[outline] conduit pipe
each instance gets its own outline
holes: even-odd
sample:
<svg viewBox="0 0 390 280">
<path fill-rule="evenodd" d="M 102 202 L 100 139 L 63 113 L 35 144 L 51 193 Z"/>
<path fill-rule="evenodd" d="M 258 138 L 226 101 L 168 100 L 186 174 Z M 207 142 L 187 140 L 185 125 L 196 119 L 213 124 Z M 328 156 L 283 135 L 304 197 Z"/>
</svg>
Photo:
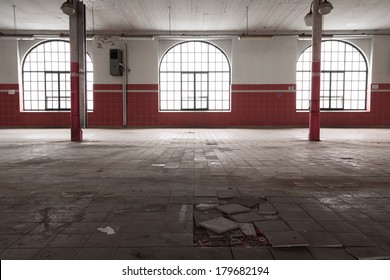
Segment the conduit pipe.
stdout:
<svg viewBox="0 0 390 280">
<path fill-rule="evenodd" d="M 123 66 L 122 64 L 123 70 L 122 88 L 123 104 L 123 127 L 127 127 L 127 89 L 128 75 L 127 56 L 127 44 L 124 44 L 123 52 L 123 56 L 122 61 L 123 59 Z"/>
</svg>

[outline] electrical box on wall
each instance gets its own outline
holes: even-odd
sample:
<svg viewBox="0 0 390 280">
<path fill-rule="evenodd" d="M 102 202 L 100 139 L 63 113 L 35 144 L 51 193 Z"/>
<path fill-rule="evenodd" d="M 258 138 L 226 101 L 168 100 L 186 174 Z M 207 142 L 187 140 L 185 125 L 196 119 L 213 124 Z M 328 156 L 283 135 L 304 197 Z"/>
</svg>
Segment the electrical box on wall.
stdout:
<svg viewBox="0 0 390 280">
<path fill-rule="evenodd" d="M 123 59 L 122 51 L 119 49 L 110 49 L 110 75 L 115 76 L 122 76 L 123 72 L 123 64 L 122 57 Z"/>
</svg>

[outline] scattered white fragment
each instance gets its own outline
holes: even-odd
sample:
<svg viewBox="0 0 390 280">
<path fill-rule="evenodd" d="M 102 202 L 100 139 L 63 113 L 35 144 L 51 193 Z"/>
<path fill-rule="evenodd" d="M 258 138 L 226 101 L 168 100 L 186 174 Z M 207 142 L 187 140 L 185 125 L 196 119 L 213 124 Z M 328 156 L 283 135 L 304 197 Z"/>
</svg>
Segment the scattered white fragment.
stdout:
<svg viewBox="0 0 390 280">
<path fill-rule="evenodd" d="M 198 209 L 202 210 L 213 209 L 214 207 L 220 205 L 218 204 L 197 204 L 199 205 L 194 206 Z"/>
<path fill-rule="evenodd" d="M 103 233 L 109 234 L 107 235 L 115 234 L 115 231 L 109 226 L 104 227 L 106 228 L 97 228 L 97 230 Z"/>
</svg>

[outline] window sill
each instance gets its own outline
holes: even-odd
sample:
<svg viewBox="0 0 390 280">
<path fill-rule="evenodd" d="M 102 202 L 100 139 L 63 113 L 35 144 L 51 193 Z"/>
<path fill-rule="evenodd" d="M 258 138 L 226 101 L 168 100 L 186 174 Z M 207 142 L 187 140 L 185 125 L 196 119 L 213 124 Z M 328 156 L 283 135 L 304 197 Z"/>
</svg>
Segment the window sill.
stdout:
<svg viewBox="0 0 390 280">
<path fill-rule="evenodd" d="M 321 110 L 320 113 L 370 113 L 370 111 L 368 110 Z M 308 113 L 311 111 L 307 110 L 296 110 L 296 113 Z"/>
</svg>

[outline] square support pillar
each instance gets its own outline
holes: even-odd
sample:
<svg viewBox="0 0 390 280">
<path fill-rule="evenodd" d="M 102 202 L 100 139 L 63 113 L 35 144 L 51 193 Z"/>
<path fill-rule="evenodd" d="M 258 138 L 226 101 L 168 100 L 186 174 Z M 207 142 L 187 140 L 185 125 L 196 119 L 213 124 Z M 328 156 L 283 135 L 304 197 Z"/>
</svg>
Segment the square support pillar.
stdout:
<svg viewBox="0 0 390 280">
<path fill-rule="evenodd" d="M 82 1 L 73 0 L 72 4 L 75 10 L 74 14 L 70 15 L 70 56 L 71 64 L 70 68 L 71 72 L 71 141 L 83 141 L 82 128 L 86 127 L 86 84 L 85 74 L 86 72 L 86 53 L 85 10 L 85 6 Z"/>
</svg>

